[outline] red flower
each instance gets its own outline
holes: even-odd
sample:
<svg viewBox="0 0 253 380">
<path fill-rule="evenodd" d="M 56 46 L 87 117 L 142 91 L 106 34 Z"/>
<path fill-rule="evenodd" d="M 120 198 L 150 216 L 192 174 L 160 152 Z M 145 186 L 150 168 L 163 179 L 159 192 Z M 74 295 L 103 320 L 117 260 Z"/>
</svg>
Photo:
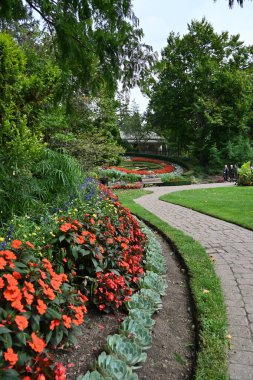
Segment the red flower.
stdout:
<svg viewBox="0 0 253 380">
<path fill-rule="evenodd" d="M 55 380 L 66 380 L 66 369 L 61 363 L 57 363 L 57 364 L 56 368 L 54 372 L 55 376 Z"/>
</svg>

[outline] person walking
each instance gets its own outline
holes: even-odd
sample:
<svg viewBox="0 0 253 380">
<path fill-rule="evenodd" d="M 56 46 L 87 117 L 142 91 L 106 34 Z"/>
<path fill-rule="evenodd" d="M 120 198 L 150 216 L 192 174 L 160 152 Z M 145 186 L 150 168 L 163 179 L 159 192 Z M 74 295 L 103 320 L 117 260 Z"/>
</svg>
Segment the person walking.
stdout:
<svg viewBox="0 0 253 380">
<path fill-rule="evenodd" d="M 234 166 L 232 165 L 230 165 L 229 170 L 229 178 L 230 182 L 236 181 L 235 180 L 235 173 Z"/>
<path fill-rule="evenodd" d="M 229 166 L 225 165 L 223 171 L 223 175 L 224 181 L 228 181 L 228 176 L 229 172 L 228 167 Z"/>
</svg>

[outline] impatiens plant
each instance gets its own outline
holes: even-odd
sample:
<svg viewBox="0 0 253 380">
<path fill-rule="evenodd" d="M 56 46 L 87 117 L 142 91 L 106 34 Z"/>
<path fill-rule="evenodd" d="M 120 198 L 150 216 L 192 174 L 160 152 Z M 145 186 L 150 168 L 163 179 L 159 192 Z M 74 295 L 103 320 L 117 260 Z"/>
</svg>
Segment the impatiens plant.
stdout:
<svg viewBox="0 0 253 380">
<path fill-rule="evenodd" d="M 143 352 L 141 347 L 126 337 L 116 334 L 115 335 L 107 337 L 106 351 L 110 354 L 112 354 L 118 358 L 124 361 L 129 366 L 136 368 L 140 368 L 139 362 L 146 362 L 147 354 Z"/>
<path fill-rule="evenodd" d="M 55 348 L 62 342 L 73 338 L 73 332 L 84 320 L 84 315 L 87 311 L 85 304 L 87 298 L 81 292 L 70 285 L 67 276 L 63 273 L 57 274 L 52 265 L 47 259 L 40 260 L 34 257 L 32 244 L 28 242 L 24 243 L 18 240 L 13 240 L 10 249 L 0 250 L 0 369 L 0 379 L 4 378 L 5 371 L 11 369 L 13 373 L 12 379 L 19 378 L 17 374 L 30 376 L 34 372 L 39 376 L 38 367 L 41 374 L 49 376 L 51 369 L 49 359 L 45 357 L 48 348 Z M 38 364 L 40 361 L 41 368 Z"/>
<path fill-rule="evenodd" d="M 144 275 L 144 258 L 146 238 L 141 229 L 138 221 L 131 215 L 130 211 L 119 204 L 109 190 L 102 187 L 103 192 L 100 211 L 95 214 L 86 213 L 76 219 L 62 216 L 58 221 L 59 228 L 52 240 L 45 248 L 45 254 L 53 261 L 55 266 L 59 272 L 70 273 L 74 271 L 75 275 L 74 277 L 76 285 L 80 286 L 85 282 L 89 286 L 90 297 L 100 310 L 109 311 L 110 308 L 119 308 L 122 304 L 137 288 L 138 279 Z M 103 203 L 103 199 L 107 200 L 106 208 Z"/>
</svg>

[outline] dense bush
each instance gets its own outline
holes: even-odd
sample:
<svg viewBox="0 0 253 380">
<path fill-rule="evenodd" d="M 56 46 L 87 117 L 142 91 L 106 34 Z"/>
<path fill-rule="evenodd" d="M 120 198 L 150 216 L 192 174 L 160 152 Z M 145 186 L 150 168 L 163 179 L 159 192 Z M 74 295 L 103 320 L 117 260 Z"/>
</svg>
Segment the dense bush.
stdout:
<svg viewBox="0 0 253 380">
<path fill-rule="evenodd" d="M 238 185 L 245 186 L 252 186 L 253 184 L 253 172 L 250 161 L 244 163 L 241 168 L 238 169 L 238 179 L 237 181 Z"/>
</svg>

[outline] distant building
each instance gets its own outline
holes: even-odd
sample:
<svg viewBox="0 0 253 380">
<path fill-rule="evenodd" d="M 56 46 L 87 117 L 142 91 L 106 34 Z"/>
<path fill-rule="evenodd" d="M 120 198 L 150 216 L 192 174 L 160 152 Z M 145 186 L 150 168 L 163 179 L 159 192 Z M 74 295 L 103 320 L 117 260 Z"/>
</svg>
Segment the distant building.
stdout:
<svg viewBox="0 0 253 380">
<path fill-rule="evenodd" d="M 148 153 L 160 155 L 167 155 L 168 153 L 167 145 L 165 139 L 154 132 L 147 132 L 142 136 L 138 136 L 130 134 L 126 134 L 125 132 L 121 131 L 120 130 L 120 135 L 121 139 L 131 145 L 133 149 L 133 151 L 141 153 Z"/>
</svg>

